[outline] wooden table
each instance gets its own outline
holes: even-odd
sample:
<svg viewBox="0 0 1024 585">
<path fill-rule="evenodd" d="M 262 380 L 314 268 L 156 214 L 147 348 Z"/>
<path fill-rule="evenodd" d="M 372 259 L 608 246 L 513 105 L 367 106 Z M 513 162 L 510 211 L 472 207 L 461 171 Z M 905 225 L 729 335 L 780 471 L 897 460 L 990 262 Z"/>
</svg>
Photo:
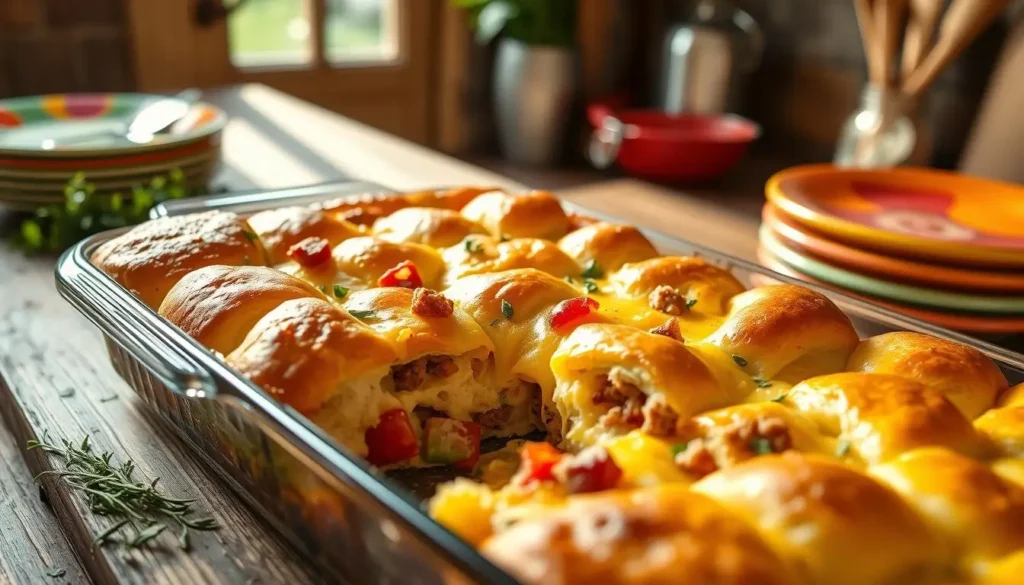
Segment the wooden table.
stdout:
<svg viewBox="0 0 1024 585">
<path fill-rule="evenodd" d="M 158 425 L 109 365 L 99 332 L 59 297 L 53 286 L 53 257 L 29 258 L 0 243 L 0 407 L 4 419 L 0 437 L 0 583 L 282 583 L 297 584 L 318 582 L 304 562 L 226 488 L 212 479 L 165 427 Z M 224 137 L 225 170 L 220 180 L 233 188 L 290 186 L 346 177 L 361 177 L 403 190 L 435 185 L 480 184 L 522 189 L 515 181 L 404 141 L 261 86 L 243 86 L 219 92 L 212 98 L 232 116 Z M 80 440 L 87 435 L 97 449 L 114 451 L 118 460 L 133 458 L 147 477 L 160 477 L 163 487 L 176 496 L 195 498 L 199 513 L 212 513 L 223 526 L 219 532 L 194 534 L 192 553 L 179 553 L 168 536 L 166 547 L 121 556 L 114 547 L 92 549 L 90 540 L 107 525 L 90 515 L 81 497 L 44 478 L 41 489 L 32 483 L 32 475 L 53 468 L 53 462 L 37 451 L 24 451 L 25 442 L 43 434 Z M 752 209 L 759 192 L 706 192 L 703 198 L 623 179 L 562 191 L 567 198 L 633 222 L 680 235 L 750 259 L 756 242 L 756 217 L 730 209 Z"/>
</svg>

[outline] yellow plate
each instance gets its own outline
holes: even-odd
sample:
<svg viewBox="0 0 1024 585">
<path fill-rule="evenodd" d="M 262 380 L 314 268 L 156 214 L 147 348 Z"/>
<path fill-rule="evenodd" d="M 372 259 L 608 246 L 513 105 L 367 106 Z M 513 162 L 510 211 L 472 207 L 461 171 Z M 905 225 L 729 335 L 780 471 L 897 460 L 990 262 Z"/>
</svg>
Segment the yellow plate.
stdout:
<svg viewBox="0 0 1024 585">
<path fill-rule="evenodd" d="M 1024 267 L 1024 187 L 930 169 L 904 168 L 885 170 L 840 169 L 831 165 L 806 165 L 785 170 L 771 177 L 766 185 L 766 197 L 788 217 L 837 239 L 863 247 L 887 252 L 900 256 L 911 256 L 952 263 Z"/>
</svg>

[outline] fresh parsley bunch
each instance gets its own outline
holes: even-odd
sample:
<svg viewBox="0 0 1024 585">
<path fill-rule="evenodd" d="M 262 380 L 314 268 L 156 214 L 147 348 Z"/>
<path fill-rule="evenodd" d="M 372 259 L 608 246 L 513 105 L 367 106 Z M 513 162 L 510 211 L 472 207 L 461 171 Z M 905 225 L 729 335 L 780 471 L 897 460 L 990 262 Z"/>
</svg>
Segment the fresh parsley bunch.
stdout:
<svg viewBox="0 0 1024 585">
<path fill-rule="evenodd" d="M 155 176 L 148 184 L 133 186 L 129 194 L 98 195 L 83 173 L 76 174 L 64 188 L 64 204 L 51 204 L 38 208 L 32 217 L 22 221 L 16 240 L 19 246 L 27 252 L 59 252 L 88 236 L 105 230 L 138 224 L 147 219 L 150 209 L 159 202 L 187 197 L 190 193 L 181 171 L 176 169 L 165 176 Z"/>
</svg>

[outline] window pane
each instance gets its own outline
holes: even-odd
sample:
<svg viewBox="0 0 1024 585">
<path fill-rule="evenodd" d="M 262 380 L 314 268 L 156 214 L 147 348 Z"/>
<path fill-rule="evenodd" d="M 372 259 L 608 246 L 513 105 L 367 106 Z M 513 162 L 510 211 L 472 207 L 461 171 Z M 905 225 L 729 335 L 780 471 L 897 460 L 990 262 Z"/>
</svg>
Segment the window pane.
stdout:
<svg viewBox="0 0 1024 585">
<path fill-rule="evenodd" d="M 388 61 L 396 59 L 398 55 L 397 28 L 397 8 L 395 0 L 326 0 L 326 10 L 324 26 L 325 57 L 329 63 L 342 65 L 346 63 L 372 61 Z"/>
<path fill-rule="evenodd" d="M 228 25 L 231 62 L 237 67 L 298 66 L 311 64 L 313 57 L 310 40 L 311 32 L 309 0 L 249 0 L 230 14 Z"/>
</svg>

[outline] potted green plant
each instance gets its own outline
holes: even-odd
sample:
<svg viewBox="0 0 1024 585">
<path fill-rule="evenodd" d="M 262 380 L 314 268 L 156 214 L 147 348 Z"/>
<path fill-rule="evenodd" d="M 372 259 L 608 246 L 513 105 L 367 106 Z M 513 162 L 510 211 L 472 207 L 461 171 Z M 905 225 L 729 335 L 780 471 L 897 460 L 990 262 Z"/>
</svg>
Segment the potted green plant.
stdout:
<svg viewBox="0 0 1024 585">
<path fill-rule="evenodd" d="M 549 165 L 558 161 L 562 152 L 573 105 L 579 88 L 579 62 L 576 42 L 578 0 L 453 0 L 456 5 L 468 9 L 478 42 L 489 44 L 497 39 L 493 79 L 494 106 L 499 142 L 504 156 L 512 162 L 534 165 Z"/>
</svg>

